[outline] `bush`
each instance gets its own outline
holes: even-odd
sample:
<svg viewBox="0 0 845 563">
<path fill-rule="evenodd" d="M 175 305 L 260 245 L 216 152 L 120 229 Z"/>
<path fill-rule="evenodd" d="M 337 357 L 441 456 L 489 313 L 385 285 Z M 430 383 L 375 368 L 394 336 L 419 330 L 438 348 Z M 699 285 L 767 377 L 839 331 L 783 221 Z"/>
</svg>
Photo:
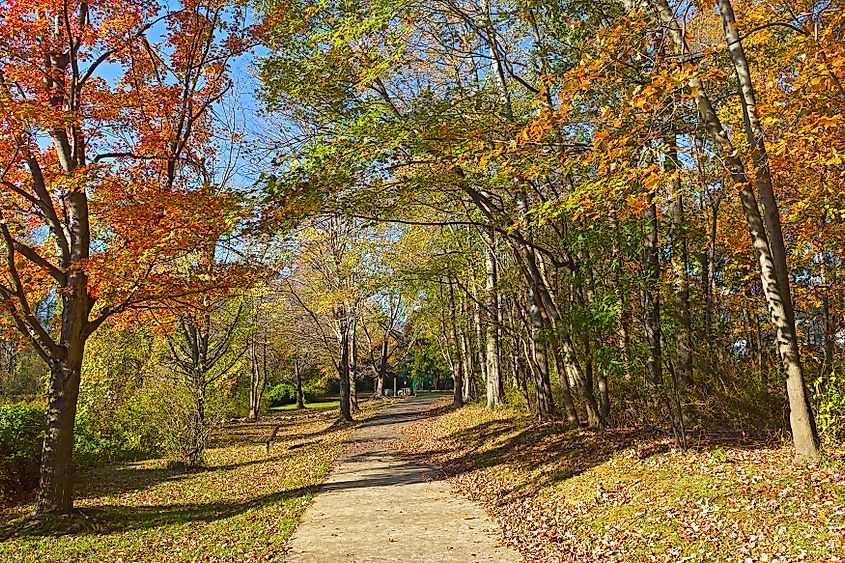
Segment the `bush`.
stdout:
<svg viewBox="0 0 845 563">
<path fill-rule="evenodd" d="M 817 378 L 813 386 L 815 392 L 813 396 L 817 423 L 821 437 L 829 445 L 839 445 L 845 442 L 845 377 L 839 373 L 833 372 Z"/>
<path fill-rule="evenodd" d="M 295 388 L 293 385 L 286 383 L 280 383 L 268 389 L 267 394 L 267 399 L 270 407 L 276 407 L 296 403 L 296 393 Z"/>
<path fill-rule="evenodd" d="M 26 492 L 36 487 L 38 482 L 40 456 L 45 424 L 45 415 L 41 410 L 30 406 L 14 405 L 0 408 L 0 487 L 4 496 L 16 493 Z"/>
<path fill-rule="evenodd" d="M 100 464 L 106 462 L 139 458 L 156 452 L 161 439 L 159 427 L 152 421 L 145 405 L 138 404 L 141 397 L 138 389 L 119 378 L 102 378 L 83 382 L 80 394 L 76 417 L 74 453 L 75 461 L 79 464 L 85 466 Z"/>
<path fill-rule="evenodd" d="M 306 402 L 316 402 L 330 395 L 330 381 L 326 378 L 320 378 L 303 385 L 303 394 Z"/>
</svg>

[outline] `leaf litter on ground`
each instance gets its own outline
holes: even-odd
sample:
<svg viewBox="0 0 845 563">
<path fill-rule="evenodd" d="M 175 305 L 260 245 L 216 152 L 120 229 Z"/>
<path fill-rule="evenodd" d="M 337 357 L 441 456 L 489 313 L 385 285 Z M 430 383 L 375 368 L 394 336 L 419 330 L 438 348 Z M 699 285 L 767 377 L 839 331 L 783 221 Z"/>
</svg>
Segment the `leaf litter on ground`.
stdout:
<svg viewBox="0 0 845 563">
<path fill-rule="evenodd" d="M 404 430 L 406 440 L 397 444 L 408 454 L 440 465 L 457 493 L 482 503 L 498 522 L 506 542 L 518 548 L 527 561 L 628 562 L 652 561 L 837 562 L 845 560 L 845 465 L 840 454 L 832 454 L 821 466 L 801 467 L 794 464 L 790 447 L 783 443 L 758 443 L 740 436 L 712 440 L 704 436 L 688 451 L 675 450 L 670 438 L 658 432 L 627 429 L 599 431 L 567 429 L 563 423 L 542 423 L 518 410 L 489 410 L 474 404 L 455 412 L 446 398 L 438 402 L 436 415 L 421 419 Z"/>
</svg>

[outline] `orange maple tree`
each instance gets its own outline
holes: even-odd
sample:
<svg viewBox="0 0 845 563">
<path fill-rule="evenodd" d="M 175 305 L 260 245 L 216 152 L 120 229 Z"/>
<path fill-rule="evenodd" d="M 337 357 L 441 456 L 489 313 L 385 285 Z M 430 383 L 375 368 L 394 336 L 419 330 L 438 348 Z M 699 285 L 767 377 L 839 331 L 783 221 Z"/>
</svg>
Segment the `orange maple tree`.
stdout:
<svg viewBox="0 0 845 563">
<path fill-rule="evenodd" d="M 4 310 L 50 368 L 47 417 L 37 509 L 40 514 L 69 512 L 73 506 L 71 467 L 74 422 L 85 342 L 98 326 L 117 313 L 155 300 L 201 291 L 214 277 L 191 268 L 241 216 L 240 200 L 217 186 L 208 171 L 218 149 L 213 109 L 228 90 L 230 61 L 246 48 L 247 28 L 237 7 L 222 0 L 184 1 L 174 8 L 149 0 L 13 0 L 0 7 L 0 223 L 4 255 L 0 269 L 0 294 Z"/>
</svg>

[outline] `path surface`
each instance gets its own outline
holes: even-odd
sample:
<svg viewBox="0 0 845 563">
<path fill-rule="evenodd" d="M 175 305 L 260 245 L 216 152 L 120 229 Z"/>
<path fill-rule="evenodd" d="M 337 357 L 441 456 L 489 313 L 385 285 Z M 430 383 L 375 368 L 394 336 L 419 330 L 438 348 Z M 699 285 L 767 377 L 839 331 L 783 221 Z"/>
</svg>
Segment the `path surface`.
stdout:
<svg viewBox="0 0 845 563">
<path fill-rule="evenodd" d="M 408 562 L 514 563 L 522 561 L 517 552 L 502 545 L 498 539 L 497 526 L 486 515 L 482 508 L 469 500 L 454 497 L 440 470 L 435 466 L 408 460 L 390 451 L 388 440 L 401 439 L 400 428 L 414 420 L 432 404 L 434 398 L 412 398 L 389 406 L 376 417 L 366 422 L 352 437 L 352 452 L 340 460 L 331 476 L 304 515 L 289 544 L 286 559 L 288 563 L 383 562 L 397 563 Z"/>
</svg>

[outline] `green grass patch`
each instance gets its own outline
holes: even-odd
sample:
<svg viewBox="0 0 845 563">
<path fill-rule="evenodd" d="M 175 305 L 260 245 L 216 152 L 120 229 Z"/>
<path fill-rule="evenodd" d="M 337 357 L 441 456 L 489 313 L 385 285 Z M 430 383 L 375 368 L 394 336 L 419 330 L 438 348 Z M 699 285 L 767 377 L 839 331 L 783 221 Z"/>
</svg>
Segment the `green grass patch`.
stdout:
<svg viewBox="0 0 845 563">
<path fill-rule="evenodd" d="M 330 420 L 306 421 L 274 419 L 272 415 L 255 422 L 234 424 L 217 433 L 208 452 L 208 467 L 202 471 L 189 472 L 167 469 L 164 460 L 159 459 L 101 467 L 79 473 L 77 506 L 86 517 L 86 525 L 79 531 L 57 536 L 36 528 L 21 531 L 31 506 L 8 507 L 2 514 L 5 524 L 0 532 L 5 536 L 14 530 L 19 531 L 0 544 L 0 561 L 8 562 L 187 561 L 219 562 L 230 561 L 283 561 L 282 548 L 319 484 L 326 478 L 332 463 L 340 453 L 351 428 L 335 429 Z M 268 455 L 262 441 L 277 423 L 281 427 Z"/>
<path fill-rule="evenodd" d="M 305 409 L 335 409 L 339 408 L 339 400 L 325 400 L 327 401 L 311 402 L 305 402 Z M 284 405 L 270 408 L 271 411 L 284 411 L 299 410 L 294 403 L 290 405 Z"/>
</svg>

